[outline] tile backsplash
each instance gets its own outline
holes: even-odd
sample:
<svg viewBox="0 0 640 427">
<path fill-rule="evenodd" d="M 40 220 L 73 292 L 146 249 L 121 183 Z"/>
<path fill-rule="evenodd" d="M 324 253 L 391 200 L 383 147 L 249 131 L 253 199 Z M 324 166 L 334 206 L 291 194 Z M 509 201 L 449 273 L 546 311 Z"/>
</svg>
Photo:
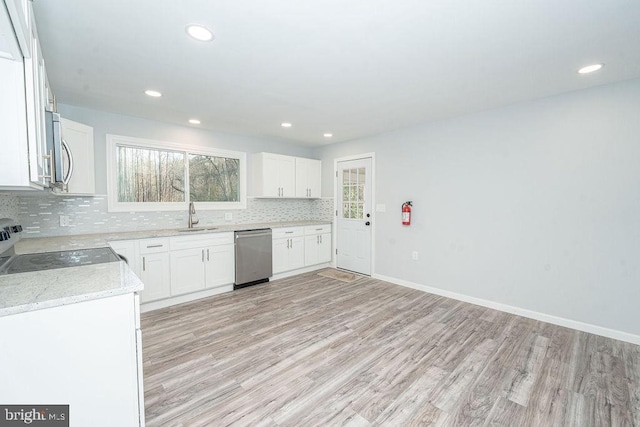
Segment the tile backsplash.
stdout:
<svg viewBox="0 0 640 427">
<path fill-rule="evenodd" d="M 19 220 L 30 237 L 42 237 L 75 234 L 87 234 L 187 227 L 188 211 L 139 212 L 107 212 L 107 196 L 82 197 L 78 196 L 60 196 L 40 193 L 36 195 L 7 196 L 7 200 L 0 194 L 0 218 L 6 209 L 9 217 L 13 217 Z M 199 226 L 228 224 L 307 220 L 324 220 L 331 221 L 333 217 L 333 198 L 313 199 L 263 199 L 247 198 L 247 209 L 239 210 L 197 210 L 197 216 L 200 220 Z M 69 216 L 69 227 L 60 227 L 60 215 Z M 229 221 L 224 220 L 224 212 L 232 212 L 233 219 Z"/>
<path fill-rule="evenodd" d="M 11 219 L 18 220 L 19 214 L 19 197 L 15 195 L 11 194 L 0 194 L 0 218 L 7 218 Z"/>
</svg>

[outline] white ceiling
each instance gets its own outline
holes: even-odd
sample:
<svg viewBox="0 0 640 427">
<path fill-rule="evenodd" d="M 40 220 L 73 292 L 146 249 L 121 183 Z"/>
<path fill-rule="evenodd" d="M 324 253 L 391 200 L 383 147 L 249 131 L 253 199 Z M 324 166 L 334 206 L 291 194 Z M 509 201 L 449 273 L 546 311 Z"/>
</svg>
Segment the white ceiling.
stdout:
<svg viewBox="0 0 640 427">
<path fill-rule="evenodd" d="M 353 139 L 415 124 L 446 118 L 611 82 L 640 77 L 640 1 L 636 0 L 395 0 L 183 0 L 179 1 L 139 0 L 36 0 L 34 6 L 50 80 L 59 102 L 186 125 L 189 118 L 200 118 L 203 128 L 232 133 L 286 138 L 306 145 L 319 145 Z M 186 24 L 201 23 L 215 32 L 214 42 L 197 42 L 185 35 Z M 579 67 L 595 62 L 607 64 L 599 73 L 581 76 L 575 72 Z M 143 94 L 144 89 L 157 89 L 165 95 L 157 100 Z M 283 121 L 293 122 L 291 129 L 280 128 Z M 335 135 L 329 141 L 321 135 L 330 131 Z"/>
</svg>

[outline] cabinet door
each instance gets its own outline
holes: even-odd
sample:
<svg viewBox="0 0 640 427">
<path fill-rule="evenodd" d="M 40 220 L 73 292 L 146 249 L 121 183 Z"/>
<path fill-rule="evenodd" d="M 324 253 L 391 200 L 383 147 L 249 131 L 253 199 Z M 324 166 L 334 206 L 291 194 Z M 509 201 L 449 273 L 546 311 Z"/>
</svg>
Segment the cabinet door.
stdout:
<svg viewBox="0 0 640 427">
<path fill-rule="evenodd" d="M 305 253 L 304 237 L 294 237 L 290 239 L 291 242 L 289 250 L 288 265 L 288 270 L 292 270 L 304 267 Z"/>
<path fill-rule="evenodd" d="M 318 253 L 319 245 L 319 235 L 310 235 L 305 237 L 305 266 L 308 266 L 318 264 L 318 259 L 319 251 Z"/>
<path fill-rule="evenodd" d="M 309 188 L 309 197 L 313 198 L 317 198 L 321 197 L 321 161 L 311 159 L 308 164 L 307 177 L 307 184 Z"/>
<path fill-rule="evenodd" d="M 144 285 L 144 289 L 140 294 L 142 302 L 147 302 L 169 297 L 171 296 L 170 283 L 170 267 L 169 252 L 161 252 L 142 255 L 141 262 L 142 268 L 140 274 L 140 278 Z"/>
<path fill-rule="evenodd" d="M 12 28 L 12 24 L 4 4 L 0 2 L 0 138 L 2 149 L 2 155 L 0 155 L 0 186 L 29 186 L 28 163 L 28 147 L 26 117 L 26 108 L 24 62 L 18 43 Z"/>
<path fill-rule="evenodd" d="M 273 264 L 273 274 L 275 274 L 288 270 L 289 244 L 289 238 L 285 239 L 273 239 L 272 242 L 273 252 L 272 250 Z"/>
<path fill-rule="evenodd" d="M 72 194 L 91 195 L 95 194 L 94 146 L 94 136 L 92 127 L 66 119 L 61 119 L 62 136 L 68 145 L 72 154 L 74 162 L 74 170 L 68 186 L 68 193 Z M 63 167 L 64 170 L 68 170 L 68 161 Z"/>
<path fill-rule="evenodd" d="M 287 156 L 280 156 L 278 164 L 279 182 L 282 189 L 281 197 L 295 197 L 295 158 Z"/>
<path fill-rule="evenodd" d="M 212 246 L 206 249 L 206 287 L 208 288 L 235 283 L 234 282 L 235 276 L 235 262 L 234 247 L 233 243 L 228 245 L 224 245 Z"/>
<path fill-rule="evenodd" d="M 320 188 L 321 182 L 321 161 L 312 159 L 300 158 L 296 158 L 296 197 L 304 198 L 319 197 L 321 196 Z"/>
<path fill-rule="evenodd" d="M 171 251 L 171 296 L 174 296 L 205 289 L 205 259 L 206 249 L 199 248 L 189 249 Z"/>
<path fill-rule="evenodd" d="M 318 256 L 317 263 L 326 263 L 331 261 L 332 257 L 332 237 L 331 233 L 325 233 L 319 235 Z"/>
<path fill-rule="evenodd" d="M 279 167 L 279 156 L 265 154 L 261 157 L 262 165 L 262 175 L 259 177 L 257 182 L 261 182 L 262 190 L 261 195 L 267 197 L 280 197 Z"/>
</svg>

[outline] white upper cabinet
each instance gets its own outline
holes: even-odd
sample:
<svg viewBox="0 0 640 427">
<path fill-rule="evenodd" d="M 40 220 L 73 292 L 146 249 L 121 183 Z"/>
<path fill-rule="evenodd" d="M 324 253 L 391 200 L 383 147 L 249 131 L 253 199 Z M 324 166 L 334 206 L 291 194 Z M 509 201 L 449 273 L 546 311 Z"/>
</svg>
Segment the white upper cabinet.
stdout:
<svg viewBox="0 0 640 427">
<path fill-rule="evenodd" d="M 294 197 L 295 193 L 295 157 L 268 153 L 258 153 L 253 156 L 254 186 L 254 195 L 258 197 L 269 197 L 273 198 L 284 197 Z"/>
<path fill-rule="evenodd" d="M 47 157 L 44 109 L 52 105 L 51 96 L 30 2 L 22 0 L 5 0 L 4 7 L 0 7 L 0 94 L 0 139 L 3 144 L 3 155 L 0 164 L 0 189 L 41 189 L 48 185 L 49 163 Z"/>
<path fill-rule="evenodd" d="M 68 145 L 72 154 L 74 166 L 72 175 L 68 185 L 68 193 L 79 195 L 95 195 L 95 189 L 94 150 L 94 136 L 92 127 L 66 119 L 61 119 L 61 125 L 63 138 Z M 69 159 L 62 159 L 66 161 L 63 169 L 68 171 L 69 165 Z"/>
<path fill-rule="evenodd" d="M 26 187 L 30 186 L 28 165 L 29 161 L 28 154 L 25 83 L 25 62 L 12 25 L 11 19 L 4 5 L 0 4 L 0 139 L 3 152 L 0 158 L 0 188 Z"/>
<path fill-rule="evenodd" d="M 253 195 L 257 197 L 272 198 L 315 198 L 320 197 L 321 161 L 269 153 L 259 153 L 253 155 L 252 161 L 253 175 Z"/>
<path fill-rule="evenodd" d="M 319 198 L 321 195 L 321 161 L 319 160 L 302 158 L 295 158 L 296 182 L 296 197 L 301 198 Z"/>
</svg>

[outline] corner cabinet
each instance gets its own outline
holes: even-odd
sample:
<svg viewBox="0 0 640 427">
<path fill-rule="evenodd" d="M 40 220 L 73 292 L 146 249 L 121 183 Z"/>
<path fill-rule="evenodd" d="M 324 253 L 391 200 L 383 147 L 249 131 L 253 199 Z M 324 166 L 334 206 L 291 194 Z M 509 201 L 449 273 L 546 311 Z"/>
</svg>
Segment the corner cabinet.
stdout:
<svg viewBox="0 0 640 427">
<path fill-rule="evenodd" d="M 321 160 L 301 158 L 269 153 L 257 153 L 252 156 L 253 184 L 253 192 L 255 197 L 270 198 L 319 198 L 321 194 Z"/>
</svg>

